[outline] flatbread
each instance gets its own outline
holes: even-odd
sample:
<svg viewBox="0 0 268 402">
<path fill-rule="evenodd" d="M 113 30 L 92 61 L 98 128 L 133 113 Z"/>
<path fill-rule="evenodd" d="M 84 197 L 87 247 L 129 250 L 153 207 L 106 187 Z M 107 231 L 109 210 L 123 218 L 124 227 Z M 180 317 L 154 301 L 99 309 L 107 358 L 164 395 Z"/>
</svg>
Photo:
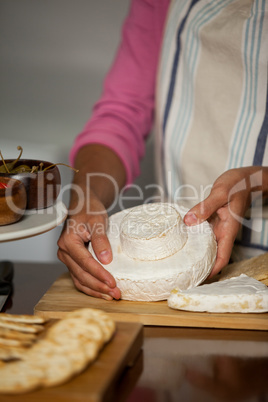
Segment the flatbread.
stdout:
<svg viewBox="0 0 268 402">
<path fill-rule="evenodd" d="M 242 274 L 246 274 L 246 275 L 255 279 L 263 283 L 268 287 L 268 252 L 259 256 L 253 258 L 230 264 L 223 268 L 219 276 L 218 277 L 220 281 L 234 277 L 238 277 Z"/>
</svg>

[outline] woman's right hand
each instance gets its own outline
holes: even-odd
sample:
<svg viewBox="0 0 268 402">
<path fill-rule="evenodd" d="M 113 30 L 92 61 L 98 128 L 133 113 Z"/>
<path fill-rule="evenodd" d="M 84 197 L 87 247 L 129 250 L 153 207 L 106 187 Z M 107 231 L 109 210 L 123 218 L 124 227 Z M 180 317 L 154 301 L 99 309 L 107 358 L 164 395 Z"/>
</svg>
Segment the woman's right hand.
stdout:
<svg viewBox="0 0 268 402">
<path fill-rule="evenodd" d="M 108 239 L 106 233 L 108 218 L 105 207 L 95 194 L 91 191 L 89 204 L 83 206 L 80 211 L 72 214 L 70 208 L 70 214 L 67 219 L 60 237 L 58 241 L 58 257 L 68 268 L 75 286 L 80 291 L 91 296 L 110 300 L 120 298 L 120 290 L 116 287 L 116 283 L 113 277 L 92 255 L 88 250 L 88 243 L 91 242 L 94 252 L 98 259 L 103 264 L 109 264 L 112 260 L 112 250 Z M 89 213 L 85 210 L 89 205 Z"/>
</svg>

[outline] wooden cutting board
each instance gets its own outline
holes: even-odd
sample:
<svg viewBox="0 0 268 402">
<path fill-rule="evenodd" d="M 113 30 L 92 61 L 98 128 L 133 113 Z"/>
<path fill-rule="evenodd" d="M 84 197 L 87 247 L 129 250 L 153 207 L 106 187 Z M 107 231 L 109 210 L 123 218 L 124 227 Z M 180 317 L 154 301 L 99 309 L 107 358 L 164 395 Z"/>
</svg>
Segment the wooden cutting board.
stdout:
<svg viewBox="0 0 268 402">
<path fill-rule="evenodd" d="M 136 377 L 140 375 L 142 371 L 142 365 L 140 362 L 141 349 L 143 341 L 143 328 L 141 324 L 137 323 L 130 323 L 118 322 L 116 332 L 112 340 L 103 349 L 95 362 L 88 367 L 84 372 L 64 384 L 60 386 L 42 389 L 22 395 L 9 396 L 0 394 L 0 401 L 11 402 L 25 402 L 38 401 L 42 402 L 53 401 L 71 402 L 78 401 L 97 402 L 120 401 L 119 394 L 120 386 L 117 381 L 123 376 L 124 388 L 124 393 L 128 385 L 126 383 L 130 377 L 126 369 L 133 370 L 132 365 L 135 369 Z M 135 385 L 132 377 L 130 387 Z"/>
<path fill-rule="evenodd" d="M 223 313 L 219 314 L 209 313 L 200 313 L 175 310 L 169 308 L 166 301 L 156 302 L 137 302 L 121 300 L 106 301 L 88 296 L 76 290 L 70 277 L 69 273 L 65 273 L 56 280 L 52 286 L 41 299 L 35 307 L 35 314 L 40 315 L 46 318 L 62 318 L 68 312 L 83 307 L 88 307 L 101 309 L 110 314 L 112 318 L 117 321 L 132 322 L 138 322 L 145 325 L 164 326 L 189 327 L 218 328 L 264 330 L 268 330 L 268 313 L 254 314 L 245 314 Z"/>
</svg>

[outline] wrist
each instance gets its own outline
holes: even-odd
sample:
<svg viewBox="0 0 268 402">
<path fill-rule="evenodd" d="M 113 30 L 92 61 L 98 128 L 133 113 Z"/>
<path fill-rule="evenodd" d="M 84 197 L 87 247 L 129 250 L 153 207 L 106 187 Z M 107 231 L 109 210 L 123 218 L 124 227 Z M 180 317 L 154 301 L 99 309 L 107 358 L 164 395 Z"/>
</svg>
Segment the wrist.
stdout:
<svg viewBox="0 0 268 402">
<path fill-rule="evenodd" d="M 92 192 L 106 207 L 109 207 L 117 196 L 120 190 L 124 186 L 126 179 L 126 174 L 124 166 L 119 157 L 110 149 L 104 146 L 96 144 L 92 144 L 82 147 L 78 152 L 75 161 L 75 166 L 79 171 L 74 177 L 74 184 L 80 187 L 85 194 Z"/>
</svg>

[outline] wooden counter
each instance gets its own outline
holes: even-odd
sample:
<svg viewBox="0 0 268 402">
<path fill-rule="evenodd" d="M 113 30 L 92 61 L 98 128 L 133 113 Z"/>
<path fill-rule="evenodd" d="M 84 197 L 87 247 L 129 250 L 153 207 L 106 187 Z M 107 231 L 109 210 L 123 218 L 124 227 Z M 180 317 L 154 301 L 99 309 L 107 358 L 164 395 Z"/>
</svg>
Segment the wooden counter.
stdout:
<svg viewBox="0 0 268 402">
<path fill-rule="evenodd" d="M 208 402 L 213 401 L 263 401 L 268 399 L 268 331 L 251 330 L 157 326 L 144 326 L 144 339 L 142 351 L 133 365 L 124 371 L 110 394 L 110 400 L 131 402 L 186 401 Z M 34 307 L 52 284 L 66 269 L 62 264 L 15 264 L 14 289 L 13 295 L 6 304 L 5 308 L 8 313 L 33 313 Z M 62 400 L 59 393 L 55 392 L 53 397 L 49 397 L 50 402 Z M 79 400 L 89 401 L 86 389 L 84 398 L 80 396 Z M 0 397 L 0 401 L 6 401 L 5 397 Z"/>
</svg>

